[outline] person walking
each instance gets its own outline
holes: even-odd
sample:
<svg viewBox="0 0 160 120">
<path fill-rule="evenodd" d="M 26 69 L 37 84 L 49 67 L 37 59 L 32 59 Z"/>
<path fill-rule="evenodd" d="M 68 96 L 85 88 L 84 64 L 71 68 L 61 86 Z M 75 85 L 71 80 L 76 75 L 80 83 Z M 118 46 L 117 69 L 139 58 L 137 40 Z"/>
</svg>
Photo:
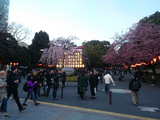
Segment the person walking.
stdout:
<svg viewBox="0 0 160 120">
<path fill-rule="evenodd" d="M 96 89 L 96 92 L 98 92 L 98 86 L 100 78 L 99 72 L 97 70 L 96 72 L 96 76 L 95 74 L 96 80 L 96 87 L 95 85 Z"/>
<path fill-rule="evenodd" d="M 151 85 L 154 86 L 155 86 L 156 77 L 153 73 L 152 78 L 151 83 L 152 81 Z"/>
<path fill-rule="evenodd" d="M 16 75 L 17 69 L 17 67 L 16 66 L 12 66 L 11 69 L 10 73 L 7 74 L 7 97 L 9 100 L 9 97 L 13 94 L 14 97 L 17 105 L 19 109 L 20 112 L 26 109 L 26 107 L 23 107 L 20 102 L 19 99 L 18 92 L 17 88 L 18 90 L 18 86 L 19 80 L 17 78 L 17 73 Z"/>
<path fill-rule="evenodd" d="M 137 78 L 136 80 L 136 75 L 133 75 L 133 79 L 130 80 L 129 85 L 129 89 L 133 92 L 131 92 L 133 104 L 136 105 L 138 102 L 139 104 L 139 89 L 141 88 L 141 84 L 139 80 Z M 135 99 L 135 97 L 136 97 L 136 98 Z"/>
<path fill-rule="evenodd" d="M 52 69 L 49 74 L 49 72 L 46 73 L 47 82 L 47 86 L 46 95 L 48 98 L 50 91 L 50 89 L 52 84 L 54 73 L 54 71 Z"/>
<path fill-rule="evenodd" d="M 37 77 L 38 85 L 37 92 L 38 96 L 41 96 L 41 88 L 43 87 L 43 83 L 44 77 L 42 73 L 42 69 L 39 73 L 38 71 Z"/>
<path fill-rule="evenodd" d="M 62 82 L 63 88 L 65 88 L 66 76 L 65 70 L 62 74 Z"/>
<path fill-rule="evenodd" d="M 6 75 L 7 75 L 6 71 L 2 70 L 1 72 L 0 70 L 0 101 L 2 101 L 1 107 L 0 111 L 1 110 L 2 113 L 3 111 L 3 118 L 10 118 L 10 117 L 7 112 L 7 87 L 6 89 L 7 85 L 6 80 Z"/>
<path fill-rule="evenodd" d="M 55 97 L 57 97 L 57 91 L 59 87 L 59 80 L 60 76 L 58 76 L 57 71 L 54 72 L 53 81 L 53 92 L 52 97 L 53 95 L 53 100 L 59 100 Z"/>
<path fill-rule="evenodd" d="M 86 92 L 87 91 L 88 81 L 88 79 L 86 75 L 85 77 L 85 73 L 83 70 L 80 74 L 78 83 L 79 91 L 80 96 L 83 101 L 83 99 L 84 95 L 83 97 L 84 92 L 84 88 Z"/>
<path fill-rule="evenodd" d="M 96 78 L 94 74 L 93 75 L 94 71 L 92 70 L 90 70 L 89 83 L 90 83 L 91 97 L 89 98 L 94 99 L 95 99 L 95 93 L 94 89 L 96 85 Z"/>
<path fill-rule="evenodd" d="M 122 70 L 120 70 L 119 73 L 119 81 L 123 81 L 122 76 Z"/>
<path fill-rule="evenodd" d="M 108 95 L 110 88 L 110 82 L 114 83 L 112 84 L 115 85 L 115 83 L 113 79 L 107 70 L 106 74 L 107 73 L 104 77 L 105 83 L 105 90 Z"/>
<path fill-rule="evenodd" d="M 28 78 L 27 81 L 28 88 L 29 87 L 31 88 L 29 89 L 28 90 L 27 96 L 24 101 L 23 106 L 28 106 L 28 104 L 26 104 L 27 101 L 30 96 L 31 96 L 34 102 L 35 106 L 39 105 L 41 103 L 37 103 L 35 97 L 34 93 L 33 92 L 33 86 L 36 85 L 37 81 L 36 81 L 32 83 L 34 76 L 32 75 L 30 75 L 26 78 Z"/>
</svg>

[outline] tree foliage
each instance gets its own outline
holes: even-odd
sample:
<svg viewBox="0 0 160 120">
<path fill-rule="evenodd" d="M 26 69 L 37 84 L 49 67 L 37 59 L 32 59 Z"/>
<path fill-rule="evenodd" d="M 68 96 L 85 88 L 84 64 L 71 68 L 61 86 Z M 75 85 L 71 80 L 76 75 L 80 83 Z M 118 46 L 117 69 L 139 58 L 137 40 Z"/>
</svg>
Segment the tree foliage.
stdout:
<svg viewBox="0 0 160 120">
<path fill-rule="evenodd" d="M 15 60 L 13 61 L 17 61 L 17 59 L 16 55 L 17 57 L 16 53 L 17 53 L 16 49 L 18 45 L 17 42 L 10 34 L 6 33 L 0 33 L 0 50 L 1 54 L 0 55 L 0 59 L 2 62 L 3 63 L 10 63 L 8 62 Z"/>
<path fill-rule="evenodd" d="M 28 50 L 29 49 L 18 46 L 18 41 L 17 37 L 14 37 L 18 35 L 17 34 L 21 35 L 18 37 L 21 37 L 23 30 L 22 31 L 23 26 L 21 26 L 21 30 L 17 27 L 16 31 L 15 28 L 14 30 L 15 24 L 11 26 L 12 25 L 8 25 L 7 18 L 7 11 L 5 11 L 4 7 L 3 9 L 4 5 L 0 6 L 0 53 L 1 51 L 0 57 L 0 61 L 1 61 L 3 65 L 10 64 L 10 62 L 15 62 L 20 64 L 21 65 L 27 65 L 30 60 L 30 56 L 28 52 Z M 14 35 L 10 33 L 13 33 L 13 32 L 10 31 L 14 31 L 14 34 Z"/>
<path fill-rule="evenodd" d="M 104 63 L 102 62 L 101 57 L 103 54 L 104 56 L 110 44 L 111 43 L 107 41 L 91 40 L 91 41 L 85 42 L 82 43 L 82 45 L 86 51 L 88 55 L 89 62 L 89 66 L 92 68 L 95 68 L 104 67 Z"/>
<path fill-rule="evenodd" d="M 32 41 L 32 43 L 29 47 L 29 49 L 31 57 L 31 64 L 37 64 L 38 63 L 42 53 L 41 50 L 41 49 L 48 48 L 49 47 L 48 43 L 49 45 L 49 35 L 45 32 L 41 31 L 38 33 L 36 32 L 34 37 Z"/>
<path fill-rule="evenodd" d="M 160 25 L 160 12 L 156 11 L 158 12 L 156 12 L 152 15 L 151 15 L 148 17 L 146 17 L 141 20 L 140 21 L 140 22 L 145 23 L 153 23 L 157 25 Z"/>
<path fill-rule="evenodd" d="M 154 58 L 157 58 L 160 54 L 160 26 L 155 24 L 151 21 L 152 22 L 145 22 L 141 20 L 139 23 L 135 24 L 131 27 L 127 33 L 115 37 L 115 41 L 113 43 L 110 47 L 106 54 L 106 55 L 103 56 L 103 60 L 112 63 L 110 64 L 125 63 L 132 64 L 144 62 L 145 63 L 152 69 L 154 73 L 156 73 L 155 69 L 155 65 L 156 67 L 157 63 L 152 64 L 151 60 Z"/>
</svg>

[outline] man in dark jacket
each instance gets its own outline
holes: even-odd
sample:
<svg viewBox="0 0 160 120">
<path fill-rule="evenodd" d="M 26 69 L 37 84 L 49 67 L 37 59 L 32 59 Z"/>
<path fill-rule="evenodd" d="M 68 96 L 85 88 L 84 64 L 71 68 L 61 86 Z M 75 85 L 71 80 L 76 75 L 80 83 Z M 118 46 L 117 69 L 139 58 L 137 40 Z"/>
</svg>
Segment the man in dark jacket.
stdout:
<svg viewBox="0 0 160 120">
<path fill-rule="evenodd" d="M 136 103 L 139 103 L 139 89 L 141 88 L 141 84 L 139 80 L 137 78 L 136 80 L 136 75 L 134 75 L 132 80 L 130 80 L 129 87 L 129 89 L 133 92 L 131 92 L 133 104 L 136 105 Z M 135 99 L 136 96 L 136 101 Z"/>
<path fill-rule="evenodd" d="M 89 79 L 90 84 L 91 96 L 90 98 L 93 99 L 95 99 L 95 93 L 94 89 L 96 85 L 96 78 L 94 74 L 93 75 L 93 70 L 90 70 L 90 74 Z"/>
<path fill-rule="evenodd" d="M 46 73 L 47 83 L 47 88 L 46 95 L 48 98 L 50 90 L 50 89 L 52 85 L 53 78 L 54 74 L 54 71 L 52 69 L 49 74 L 49 72 Z"/>
<path fill-rule="evenodd" d="M 17 70 L 16 66 L 12 66 L 11 68 L 11 72 L 9 74 L 8 72 L 7 79 L 7 85 L 8 83 L 7 90 L 7 99 L 8 97 L 8 100 L 12 93 L 18 106 L 20 113 L 21 111 L 26 109 L 26 107 L 23 107 L 20 102 L 19 99 L 17 87 L 18 88 L 19 79 L 18 81 L 17 77 L 17 73 L 16 75 Z"/>
<path fill-rule="evenodd" d="M 55 97 L 57 97 L 57 92 L 59 85 L 59 80 L 60 76 L 58 76 L 58 71 L 56 71 L 58 70 L 54 71 L 54 75 L 53 79 L 54 77 L 53 84 L 53 95 L 52 93 L 53 97 L 53 100 L 59 100 Z"/>
<path fill-rule="evenodd" d="M 41 70 L 37 75 L 38 88 L 37 91 L 38 96 L 41 96 L 41 89 L 43 86 L 43 79 L 44 81 L 43 71 Z"/>
<path fill-rule="evenodd" d="M 65 70 L 62 74 L 62 82 L 63 88 L 65 88 L 66 76 Z"/>
</svg>

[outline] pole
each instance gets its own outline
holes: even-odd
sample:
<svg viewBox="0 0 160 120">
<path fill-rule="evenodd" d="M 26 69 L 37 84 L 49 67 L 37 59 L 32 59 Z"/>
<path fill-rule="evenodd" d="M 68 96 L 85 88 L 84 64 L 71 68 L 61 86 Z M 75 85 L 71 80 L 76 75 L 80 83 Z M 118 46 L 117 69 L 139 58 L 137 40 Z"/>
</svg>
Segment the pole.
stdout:
<svg viewBox="0 0 160 120">
<path fill-rule="evenodd" d="M 43 85 L 42 89 L 43 89 L 42 97 L 43 96 L 45 96 L 45 89 L 46 85 Z"/>
<path fill-rule="evenodd" d="M 83 101 L 85 101 L 85 87 L 83 87 Z"/>
<path fill-rule="evenodd" d="M 61 87 L 61 98 L 63 98 L 63 84 Z"/>
<path fill-rule="evenodd" d="M 109 94 L 109 104 L 112 105 L 112 93 L 110 89 Z"/>
</svg>

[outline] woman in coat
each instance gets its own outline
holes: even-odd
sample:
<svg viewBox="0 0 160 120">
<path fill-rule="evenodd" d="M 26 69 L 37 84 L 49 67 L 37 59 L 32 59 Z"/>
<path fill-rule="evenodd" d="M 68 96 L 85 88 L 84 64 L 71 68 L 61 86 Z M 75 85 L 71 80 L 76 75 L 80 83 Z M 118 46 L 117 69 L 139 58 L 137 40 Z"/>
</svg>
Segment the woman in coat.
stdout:
<svg viewBox="0 0 160 120">
<path fill-rule="evenodd" d="M 88 79 L 86 75 L 85 77 L 85 72 L 83 71 L 84 72 L 80 73 L 78 84 L 79 89 L 79 93 L 82 100 L 83 98 L 84 88 L 85 86 L 85 91 L 87 91 L 88 81 Z"/>
<path fill-rule="evenodd" d="M 54 72 L 53 81 L 53 95 L 52 93 L 53 97 L 53 100 L 59 100 L 55 97 L 57 97 L 57 92 L 59 85 L 59 80 L 60 76 L 58 76 L 57 71 Z"/>
</svg>

